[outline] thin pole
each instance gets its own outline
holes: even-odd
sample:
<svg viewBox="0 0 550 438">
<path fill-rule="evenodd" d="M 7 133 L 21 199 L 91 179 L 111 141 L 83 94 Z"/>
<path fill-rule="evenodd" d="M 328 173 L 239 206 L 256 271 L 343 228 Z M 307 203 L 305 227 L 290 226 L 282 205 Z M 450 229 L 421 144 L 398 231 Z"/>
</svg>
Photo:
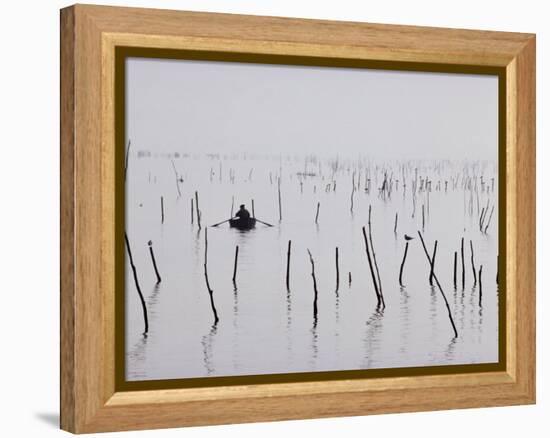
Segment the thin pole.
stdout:
<svg viewBox="0 0 550 438">
<path fill-rule="evenodd" d="M 236 282 L 236 278 L 238 261 L 239 246 L 237 244 L 235 252 L 234 267 L 232 280 L 234 284 Z"/>
<path fill-rule="evenodd" d="M 480 223 L 480 231 L 484 232 L 483 231 L 483 226 L 488 212 L 489 206 L 489 197 L 487 200 L 487 204 L 485 208 L 484 209 L 483 215 L 482 215 Z M 494 206 L 493 207 L 494 209 Z"/>
<path fill-rule="evenodd" d="M 163 196 L 161 196 L 161 222 L 163 225 L 164 221 L 164 205 Z"/>
<path fill-rule="evenodd" d="M 194 222 L 194 202 L 192 197 L 191 199 L 191 222 L 192 226 Z"/>
<path fill-rule="evenodd" d="M 161 278 L 159 274 L 157 266 L 156 261 L 154 254 L 151 240 L 150 239 L 148 243 L 150 254 L 152 261 L 154 269 L 157 279 L 157 284 L 161 282 Z"/>
<path fill-rule="evenodd" d="M 252 199 L 251 202 L 252 213 L 252 217 L 255 218 L 255 208 L 254 199 Z"/>
<path fill-rule="evenodd" d="M 473 271 L 474 287 L 475 287 L 477 283 L 477 279 L 474 261 L 474 256 L 473 243 L 471 239 L 470 241 L 471 259 L 472 273 Z"/>
<path fill-rule="evenodd" d="M 318 219 L 320 206 L 320 202 L 318 202 L 317 205 L 317 207 L 315 219 L 315 224 L 319 223 L 318 222 Z"/>
<path fill-rule="evenodd" d="M 430 265 L 430 271 L 429 280 L 430 286 L 433 286 L 434 269 L 437 247 L 437 239 L 434 244 L 434 247 Z"/>
<path fill-rule="evenodd" d="M 397 234 L 397 230 L 398 218 L 398 212 L 396 212 L 395 217 L 394 230 L 394 234 Z"/>
<path fill-rule="evenodd" d="M 465 270 L 464 251 L 464 239 L 462 236 L 461 243 L 461 255 L 462 275 L 462 290 L 464 290 L 465 284 Z"/>
<path fill-rule="evenodd" d="M 318 294 L 316 278 L 315 273 L 315 267 L 313 258 L 309 249 L 307 249 L 311 265 L 311 275 L 313 280 L 314 296 L 313 309 L 314 325 L 316 325 L 317 321 L 318 308 L 317 303 Z"/>
<path fill-rule="evenodd" d="M 290 279 L 290 269 L 291 249 L 291 240 L 288 241 L 287 257 L 286 276 L 286 285 L 288 291 L 290 289 L 289 285 Z"/>
<path fill-rule="evenodd" d="M 482 207 L 482 208 L 479 220 L 479 225 L 480 231 L 482 230 L 483 220 L 485 211 L 485 207 Z"/>
<path fill-rule="evenodd" d="M 181 198 L 181 192 L 179 186 L 179 179 L 175 165 L 173 160 L 171 160 L 171 163 L 174 171 L 176 184 L 178 195 L 178 200 L 180 196 Z"/>
<path fill-rule="evenodd" d="M 437 277 L 434 272 L 434 279 L 443 298 L 448 312 L 448 316 L 452 326 L 454 332 L 455 338 L 458 337 L 458 334 L 452 315 L 447 299 L 444 293 Z M 431 262 L 430 257 L 427 250 L 426 246 L 424 242 L 422 234 L 419 231 L 418 233 L 420 237 L 425 254 L 429 262 L 430 264 Z"/>
<path fill-rule="evenodd" d="M 369 239 L 374 265 L 376 272 L 378 285 L 378 289 L 381 302 L 383 307 L 385 308 L 385 303 L 382 290 L 382 286 L 380 278 L 379 270 L 378 266 L 375 252 L 372 239 L 371 213 L 371 205 L 369 205 L 368 223 L 369 231 Z"/>
<path fill-rule="evenodd" d="M 125 241 L 128 254 L 135 284 L 140 300 L 142 307 L 145 327 L 144 332 L 145 336 L 148 331 L 148 320 L 147 309 L 146 305 L 139 283 L 137 274 L 137 270 L 134 264 L 127 233 L 125 233 Z"/>
<path fill-rule="evenodd" d="M 213 291 L 210 286 L 209 281 L 207 269 L 208 246 L 208 242 L 207 233 L 208 229 L 205 227 L 205 242 L 204 265 L 204 272 L 206 284 L 209 295 L 211 307 L 214 315 L 214 325 L 218 324 L 219 319 L 218 316 L 213 297 Z"/>
<path fill-rule="evenodd" d="M 338 291 L 339 287 L 339 280 L 340 276 L 339 269 L 339 251 L 338 247 L 336 247 L 335 252 L 335 257 L 336 275 L 336 292 Z"/>
<path fill-rule="evenodd" d="M 198 191 L 195 191 L 195 207 L 196 209 L 197 223 L 200 231 L 201 227 L 201 221 L 199 205 L 199 200 Z"/>
<path fill-rule="evenodd" d="M 399 283 L 402 288 L 404 286 L 402 280 L 403 271 L 405 263 L 408 250 L 409 243 L 410 242 L 406 241 L 406 245 L 405 247 L 404 254 L 400 268 L 399 279 Z"/>
<path fill-rule="evenodd" d="M 371 258 L 369 246 L 365 228 L 363 225 L 362 230 L 365 244 L 368 262 L 372 280 L 375 291 L 376 297 L 377 297 L 378 305 L 379 306 L 381 305 L 381 301 L 378 289 L 378 285 L 376 279 Z"/>
</svg>

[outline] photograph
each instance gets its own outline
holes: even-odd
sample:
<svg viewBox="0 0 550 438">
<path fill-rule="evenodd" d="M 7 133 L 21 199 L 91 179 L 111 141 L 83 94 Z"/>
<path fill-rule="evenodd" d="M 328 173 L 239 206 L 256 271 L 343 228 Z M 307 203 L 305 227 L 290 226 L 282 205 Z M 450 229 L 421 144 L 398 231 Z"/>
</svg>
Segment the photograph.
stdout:
<svg viewBox="0 0 550 438">
<path fill-rule="evenodd" d="M 386 370 L 449 366 L 500 363 L 499 323 L 499 76 L 491 73 L 466 73 L 190 59 L 130 55 L 124 58 L 124 291 L 124 351 L 125 379 L 129 382 L 162 380 L 368 370 Z"/>
</svg>

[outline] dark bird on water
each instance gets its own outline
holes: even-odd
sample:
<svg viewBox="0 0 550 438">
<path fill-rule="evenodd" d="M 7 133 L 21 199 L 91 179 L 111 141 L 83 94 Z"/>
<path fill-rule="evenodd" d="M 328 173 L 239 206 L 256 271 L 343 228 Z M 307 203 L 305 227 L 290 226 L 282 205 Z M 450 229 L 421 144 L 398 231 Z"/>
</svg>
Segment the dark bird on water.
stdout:
<svg viewBox="0 0 550 438">
<path fill-rule="evenodd" d="M 415 238 L 410 236 L 406 234 L 404 236 L 405 240 L 409 241 L 414 239 Z"/>
</svg>

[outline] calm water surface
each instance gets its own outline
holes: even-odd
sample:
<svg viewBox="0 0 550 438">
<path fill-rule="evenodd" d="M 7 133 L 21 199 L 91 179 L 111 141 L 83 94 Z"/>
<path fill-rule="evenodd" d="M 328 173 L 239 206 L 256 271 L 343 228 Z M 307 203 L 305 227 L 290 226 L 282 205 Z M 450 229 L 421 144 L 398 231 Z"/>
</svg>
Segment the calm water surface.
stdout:
<svg viewBox="0 0 550 438">
<path fill-rule="evenodd" d="M 141 380 L 438 365 L 498 362 L 497 218 L 495 164 L 479 163 L 419 162 L 400 163 L 341 160 L 336 168 L 333 161 L 287 157 L 219 156 L 137 156 L 137 152 L 130 155 L 127 185 L 126 227 L 149 315 L 149 334 L 144 338 L 142 310 L 128 261 L 126 269 L 126 334 L 127 380 Z M 229 228 L 227 224 L 208 229 L 208 274 L 220 320 L 215 327 L 204 276 L 205 227 L 229 218 L 233 197 L 234 209 L 255 199 L 255 216 L 275 226 L 260 225 L 246 232 Z M 372 235 L 386 306 L 384 310 L 376 310 L 376 301 L 361 228 L 367 225 L 369 204 L 372 208 Z M 437 288 L 429 285 L 429 265 L 416 232 L 423 230 L 422 205 L 424 205 L 424 237 L 430 252 L 438 239 L 435 271 L 448 300 L 460 336 L 454 338 L 443 298 Z M 479 281 L 474 287 L 469 240 L 473 243 L 476 272 L 482 264 L 483 298 L 479 306 Z M 486 234 L 479 231 L 479 216 L 488 203 L 496 208 Z M 313 311 L 314 292 L 308 250 L 313 254 L 318 290 L 318 314 L 315 322 Z M 191 221 L 191 200 L 198 190 L 203 230 Z M 410 243 L 401 288 L 397 279 L 405 245 L 404 234 L 415 237 Z M 287 241 L 292 240 L 290 290 L 285 285 Z M 162 280 L 157 285 L 147 243 L 151 239 Z M 412 180 L 431 179 L 431 189 L 413 194 Z M 465 286 L 461 286 L 460 238 L 465 237 Z M 384 170 L 393 183 L 391 197 L 378 195 L 384 179 Z M 453 287 L 453 252 L 458 251 L 458 288 Z M 231 282 L 236 244 L 240 247 L 236 283 Z M 336 285 L 335 248 L 339 248 L 340 285 Z M 463 189 L 468 177 L 477 178 L 477 191 Z M 279 218 L 277 179 L 281 178 L 282 222 Z M 165 220 L 161 222 L 161 195 L 164 200 Z M 321 203 L 317 225 L 315 221 L 317 203 Z M 396 212 L 398 216 L 397 233 L 393 232 Z M 351 211 L 353 181 L 356 187 Z"/>
</svg>

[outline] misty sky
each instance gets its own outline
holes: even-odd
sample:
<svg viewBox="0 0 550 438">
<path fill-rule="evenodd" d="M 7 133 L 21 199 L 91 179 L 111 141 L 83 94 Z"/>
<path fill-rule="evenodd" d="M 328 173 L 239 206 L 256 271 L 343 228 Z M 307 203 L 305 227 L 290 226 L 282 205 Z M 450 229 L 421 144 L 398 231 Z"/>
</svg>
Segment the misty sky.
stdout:
<svg viewBox="0 0 550 438">
<path fill-rule="evenodd" d="M 250 152 L 338 154 L 342 156 L 360 154 L 381 159 L 489 159 L 497 162 L 498 136 L 498 80 L 496 76 L 385 71 L 378 70 L 313 67 L 131 58 L 127 62 L 127 135 L 136 149 L 162 152 L 213 153 Z"/>
</svg>

